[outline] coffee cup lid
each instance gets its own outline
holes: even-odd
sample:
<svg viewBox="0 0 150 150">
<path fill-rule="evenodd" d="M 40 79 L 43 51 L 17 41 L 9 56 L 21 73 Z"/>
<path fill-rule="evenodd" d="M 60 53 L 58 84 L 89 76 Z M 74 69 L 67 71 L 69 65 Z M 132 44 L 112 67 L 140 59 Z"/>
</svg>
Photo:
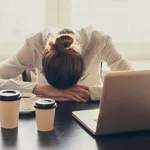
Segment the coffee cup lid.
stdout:
<svg viewBox="0 0 150 150">
<path fill-rule="evenodd" d="M 34 102 L 34 107 L 38 109 L 52 109 L 57 107 L 57 104 L 54 100 L 50 99 L 39 99 Z"/>
<path fill-rule="evenodd" d="M 1 90 L 0 93 L 0 101 L 13 101 L 20 100 L 21 99 L 21 95 L 19 91 L 10 89 L 6 90 Z"/>
</svg>

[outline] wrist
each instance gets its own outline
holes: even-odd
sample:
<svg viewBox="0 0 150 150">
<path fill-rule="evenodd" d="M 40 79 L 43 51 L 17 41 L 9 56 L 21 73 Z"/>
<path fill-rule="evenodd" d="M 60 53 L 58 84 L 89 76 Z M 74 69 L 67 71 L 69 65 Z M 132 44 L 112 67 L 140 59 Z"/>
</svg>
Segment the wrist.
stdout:
<svg viewBox="0 0 150 150">
<path fill-rule="evenodd" d="M 37 84 L 33 90 L 33 93 L 37 95 L 43 95 L 43 91 L 42 93 L 44 86 L 44 85 Z"/>
</svg>

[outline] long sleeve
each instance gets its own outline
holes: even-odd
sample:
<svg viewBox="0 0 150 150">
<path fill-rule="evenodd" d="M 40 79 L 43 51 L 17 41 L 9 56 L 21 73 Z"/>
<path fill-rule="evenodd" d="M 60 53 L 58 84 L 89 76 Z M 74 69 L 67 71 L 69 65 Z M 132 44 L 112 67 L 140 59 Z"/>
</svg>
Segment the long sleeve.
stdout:
<svg viewBox="0 0 150 150">
<path fill-rule="evenodd" d="M 100 100 L 100 96 L 102 91 L 102 85 L 93 85 L 95 86 L 91 86 L 89 87 L 90 95 L 90 99 L 93 101 L 99 101 Z"/>
<path fill-rule="evenodd" d="M 36 83 L 27 82 L 19 81 L 15 81 L 17 80 L 10 78 L 12 79 L 0 79 L 0 90 L 4 90 L 9 89 L 19 90 L 21 92 L 27 92 L 32 93 L 32 92 L 36 85 Z"/>
<path fill-rule="evenodd" d="M 111 71 L 124 70 L 129 70 L 133 69 L 131 65 L 128 60 L 117 51 L 113 43 L 112 44 L 112 40 L 111 37 L 107 36 L 106 37 L 106 44 L 104 48 L 100 51 L 98 55 L 98 59 L 101 61 L 105 61 L 108 65 Z"/>
<path fill-rule="evenodd" d="M 5 89 L 11 88 L 14 89 L 25 92 L 32 92 L 36 85 L 35 83 L 26 82 L 18 81 L 17 81 L 11 78 L 15 78 L 23 72 L 26 67 L 30 64 L 32 64 L 35 58 L 34 50 L 30 47 L 27 41 L 26 42 L 22 48 L 17 52 L 15 52 L 17 53 L 6 60 L 0 63 L 0 90 Z"/>
<path fill-rule="evenodd" d="M 104 37 L 106 38 L 106 44 L 103 49 L 99 51 L 98 56 L 98 60 L 101 61 L 105 61 L 108 65 L 111 71 L 124 70 L 130 70 L 134 69 L 132 67 L 126 58 L 124 57 L 117 51 L 112 43 L 111 38 L 108 36 Z M 90 92 L 91 96 L 91 100 L 100 100 L 100 96 L 102 91 L 102 84 L 101 86 L 97 85 L 95 86 L 93 86 L 89 87 Z"/>
</svg>

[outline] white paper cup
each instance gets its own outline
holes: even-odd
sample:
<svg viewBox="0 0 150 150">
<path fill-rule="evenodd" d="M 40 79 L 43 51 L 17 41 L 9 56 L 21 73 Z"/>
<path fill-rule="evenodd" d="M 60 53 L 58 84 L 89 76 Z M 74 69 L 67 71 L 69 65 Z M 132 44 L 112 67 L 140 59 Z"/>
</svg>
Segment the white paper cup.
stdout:
<svg viewBox="0 0 150 150">
<path fill-rule="evenodd" d="M 56 102 L 54 100 L 50 99 L 38 99 L 40 100 L 36 100 L 34 104 L 34 106 L 36 110 L 36 115 L 37 127 L 39 131 L 49 131 L 53 130 L 54 126 L 55 110 L 57 106 Z"/>
<path fill-rule="evenodd" d="M 20 112 L 24 112 L 29 111 L 34 109 L 34 106 L 33 106 L 36 99 L 36 95 L 32 93 L 21 93 L 22 99 L 21 97 L 20 106 Z"/>
<path fill-rule="evenodd" d="M 21 95 L 19 91 L 13 90 L 9 89 L 11 90 L 4 90 L 0 91 L 0 117 L 1 127 L 4 128 L 9 129 L 18 127 L 19 110 L 20 101 L 21 97 Z"/>
</svg>

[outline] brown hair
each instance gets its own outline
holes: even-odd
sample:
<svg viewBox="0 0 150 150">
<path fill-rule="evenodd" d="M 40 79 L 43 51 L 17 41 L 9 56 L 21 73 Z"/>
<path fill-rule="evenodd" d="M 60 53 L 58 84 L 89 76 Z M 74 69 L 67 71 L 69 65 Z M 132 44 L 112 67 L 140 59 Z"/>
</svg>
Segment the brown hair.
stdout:
<svg viewBox="0 0 150 150">
<path fill-rule="evenodd" d="M 55 42 L 51 47 L 50 51 L 45 51 L 45 54 L 44 52 L 42 62 L 43 68 L 43 72 L 49 84 L 58 89 L 65 89 L 70 88 L 75 85 L 76 85 L 79 79 L 80 79 L 84 72 L 85 67 L 84 64 L 82 57 L 83 56 L 74 49 L 70 47 L 73 44 L 74 40 L 71 36 L 65 34 L 65 35 L 62 34 L 61 36 L 57 38 Z"/>
</svg>

